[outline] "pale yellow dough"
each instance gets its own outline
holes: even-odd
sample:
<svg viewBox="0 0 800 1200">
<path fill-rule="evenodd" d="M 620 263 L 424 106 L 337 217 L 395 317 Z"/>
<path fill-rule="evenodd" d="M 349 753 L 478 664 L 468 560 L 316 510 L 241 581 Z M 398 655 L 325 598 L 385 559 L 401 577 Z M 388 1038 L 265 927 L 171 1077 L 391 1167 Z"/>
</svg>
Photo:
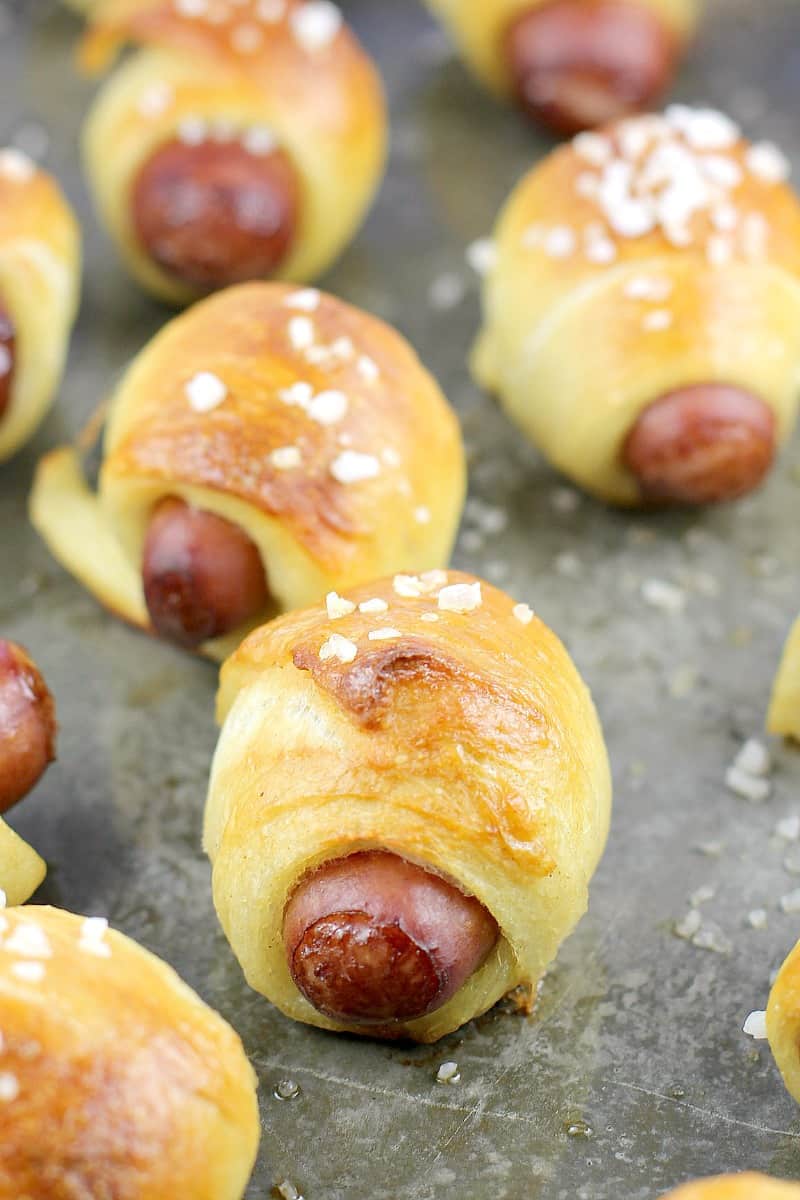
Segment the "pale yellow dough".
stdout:
<svg viewBox="0 0 800 1200">
<path fill-rule="evenodd" d="M 15 149 L 0 150 L 0 298 L 8 311 L 16 331 L 15 368 L 9 408 L 0 419 L 0 464 L 31 439 L 50 407 L 60 383 L 79 299 L 81 267 L 81 240 L 78 224 L 69 204 L 55 180 Z"/>
<path fill-rule="evenodd" d="M 770 732 L 800 740 L 800 617 L 793 627 L 786 644 L 778 674 L 775 681 L 768 717 L 767 725 Z"/>
<path fill-rule="evenodd" d="M 102 66 L 126 39 L 142 46 L 114 70 L 101 89 L 86 123 L 83 144 L 87 175 L 100 214 L 134 276 L 148 290 L 172 304 L 185 304 L 197 298 L 198 292 L 164 272 L 138 242 L 131 214 L 131 193 L 138 172 L 157 148 L 177 136 L 186 118 L 226 126 L 238 137 L 254 127 L 270 129 L 298 172 L 302 193 L 300 217 L 291 250 L 274 277 L 296 281 L 312 280 L 325 271 L 353 237 L 374 197 L 383 171 L 388 135 L 384 96 L 377 70 L 344 24 L 330 45 L 308 51 L 291 35 L 288 19 L 262 24 L 255 0 L 245 0 L 230 9 L 227 24 L 182 17 L 168 2 L 139 0 L 138 4 L 105 6 L 88 38 L 86 56 L 91 65 Z M 240 27 L 255 28 L 262 40 L 257 53 L 237 53 L 230 41 Z M 288 0 L 287 14 L 303 1 Z"/>
<path fill-rule="evenodd" d="M 741 1173 L 710 1178 L 690 1183 L 683 1186 L 663 1197 L 662 1200 L 800 1200 L 800 1184 L 776 1179 L 755 1173 Z"/>
<path fill-rule="evenodd" d="M 767 246 L 757 257 L 745 257 L 737 246 L 723 265 L 710 265 L 703 243 L 715 234 L 707 213 L 694 217 L 692 246 L 672 245 L 659 227 L 642 237 L 623 237 L 610 232 L 597 201 L 580 191 L 580 181 L 598 173 L 579 150 L 591 133 L 553 152 L 520 181 L 500 216 L 495 235 L 496 261 L 484 284 L 484 323 L 472 360 L 477 381 L 497 395 L 508 414 L 554 466 L 601 499 L 625 506 L 640 502 L 638 483 L 622 461 L 623 443 L 642 411 L 659 396 L 686 385 L 719 381 L 752 391 L 775 412 L 778 443 L 787 441 L 797 418 L 800 359 L 800 204 L 785 183 L 764 183 L 745 168 L 749 145 L 741 140 L 725 151 L 725 169 L 742 170 L 742 182 L 731 194 L 731 203 L 767 222 Z M 590 261 L 582 249 L 585 230 L 598 230 L 612 259 L 608 264 Z M 661 302 L 639 298 L 631 289 L 653 279 L 665 295 Z M 547 237 L 573 237 L 575 247 L 566 254 L 547 252 Z M 607 133 L 611 139 L 623 128 L 632 136 L 655 118 L 632 118 Z M 646 326 L 652 315 L 665 318 L 665 326 Z"/>
<path fill-rule="evenodd" d="M 110 403 L 98 494 L 89 490 L 76 449 L 63 447 L 47 455 L 38 467 L 30 507 L 32 521 L 61 563 L 110 609 L 134 625 L 149 629 L 139 566 L 152 507 L 165 496 L 175 496 L 238 524 L 261 550 L 274 605 L 248 626 L 202 648 L 211 657 L 224 658 L 250 628 L 278 612 L 310 604 L 332 589 L 348 587 L 388 571 L 437 566 L 449 558 L 463 506 L 466 469 L 457 419 L 434 381 L 404 339 L 384 323 L 328 295 L 320 294 L 313 313 L 291 306 L 307 295 L 285 284 L 254 283 L 220 292 L 171 322 L 133 362 Z M 335 424 L 321 424 L 282 396 L 300 382 L 317 392 L 344 392 L 347 413 Z M 228 389 L 223 403 L 207 413 L 192 409 L 185 386 L 198 372 L 214 374 Z M 345 450 L 370 455 L 376 477 L 345 483 L 333 476 L 334 464 Z M 314 364 L 291 342 L 290 331 L 297 320 L 311 323 L 318 347 L 338 346 L 341 352 Z M 295 445 L 302 447 L 299 465 L 287 470 L 274 464 L 272 451 Z"/>
<path fill-rule="evenodd" d="M 426 0 L 427 5 L 446 27 L 462 55 L 475 73 L 490 89 L 501 94 L 509 94 L 512 86 L 509 70 L 503 53 L 503 43 L 506 32 L 516 17 L 543 4 L 548 0 Z M 642 6 L 657 12 L 680 40 L 687 40 L 698 20 L 698 0 L 639 0 Z"/>
<path fill-rule="evenodd" d="M 46 865 L 39 855 L 0 818 L 0 890 L 4 895 L 6 904 L 10 906 L 21 905 L 32 895 L 44 880 L 46 873 Z"/>
<path fill-rule="evenodd" d="M 800 941 L 789 954 L 781 967 L 770 994 L 766 1012 L 767 1033 L 770 1047 L 787 1089 L 794 1099 L 800 1104 Z"/>
<path fill-rule="evenodd" d="M 0 1068 L 4 1083 L 0 1145 L 0 1200 L 51 1200 L 57 1196 L 112 1197 L 151 1200 L 241 1200 L 254 1164 L 260 1135 L 255 1076 L 236 1033 L 163 962 L 121 934 L 57 909 L 31 906 L 0 911 L 0 1024 L 3 1035 Z"/>
<path fill-rule="evenodd" d="M 222 668 L 217 715 L 223 726 L 214 761 L 205 820 L 205 846 L 213 864 L 213 897 L 223 927 L 251 985 L 293 1019 L 331 1029 L 349 1028 L 318 1013 L 297 989 L 288 970 L 282 938 L 284 904 L 304 873 L 322 863 L 364 848 L 385 848 L 447 876 L 483 903 L 497 920 L 502 936 L 486 962 L 443 1008 L 402 1026 L 405 1036 L 432 1043 L 485 1010 L 516 985 L 536 985 L 588 905 L 588 886 L 607 841 L 612 788 L 602 732 L 590 695 L 560 641 L 538 618 L 522 624 L 509 597 L 483 582 L 480 606 L 464 614 L 449 612 L 436 599 L 444 586 L 477 582 L 459 573 L 434 572 L 421 580 L 422 595 L 404 599 L 402 580 L 383 579 L 346 595 L 353 604 L 382 599 L 387 609 L 328 619 L 324 605 L 291 614 L 254 632 Z M 320 658 L 320 649 L 334 633 L 358 646 L 352 663 Z M 370 630 L 393 629 L 387 640 L 369 640 Z"/>
</svg>

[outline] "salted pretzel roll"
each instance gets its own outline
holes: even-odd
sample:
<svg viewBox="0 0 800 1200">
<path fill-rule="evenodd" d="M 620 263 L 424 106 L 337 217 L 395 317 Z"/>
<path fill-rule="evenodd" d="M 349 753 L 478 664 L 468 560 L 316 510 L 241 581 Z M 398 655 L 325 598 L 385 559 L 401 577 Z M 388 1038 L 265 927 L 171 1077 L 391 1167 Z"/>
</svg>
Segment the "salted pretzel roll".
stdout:
<svg viewBox="0 0 800 1200">
<path fill-rule="evenodd" d="M 32 789 L 55 756 L 56 724 L 54 702 L 45 682 L 35 664 L 20 646 L 0 638 L 0 906 L 21 904 L 33 894 L 45 877 L 47 867 L 39 855 L 3 820 L 3 816 Z"/>
<path fill-rule="evenodd" d="M 516 985 L 536 984 L 587 907 L 588 885 L 605 846 L 610 816 L 611 784 L 603 736 L 589 693 L 559 640 L 527 607 L 468 575 L 436 571 L 374 582 L 305 611 L 292 613 L 252 633 L 222 668 L 217 712 L 222 728 L 212 770 L 203 837 L 212 865 L 216 912 L 251 985 L 290 1017 L 322 1028 L 433 1042 L 485 1010 Z M 425 996 L 422 1016 L 388 1020 L 385 1013 L 403 1010 L 403 988 Z M 331 1016 L 330 996 L 345 997 L 359 1017 Z M 366 1012 L 353 983 L 375 1001 L 375 1015 Z M 451 994 L 454 977 L 464 975 L 464 953 L 474 969 Z M 426 993 L 428 968 L 441 972 L 434 989 Z M 351 977 L 336 979 L 345 954 Z M 345 899 L 361 892 L 357 905 Z"/>
<path fill-rule="evenodd" d="M 663 1200 L 800 1200 L 800 1185 L 793 1182 L 787 1182 L 756 1173 L 747 1172 L 709 1178 L 689 1183 L 663 1197 Z"/>
<path fill-rule="evenodd" d="M 60 910 L 33 906 L 0 912 L 0 1114 L 0 1200 L 68 1200 L 73 1197 L 114 1197 L 147 1200 L 184 1197 L 194 1200 L 241 1200 L 252 1170 L 260 1137 L 255 1077 L 237 1035 L 166 964 L 99 919 L 85 919 Z"/>
<path fill-rule="evenodd" d="M 526 113 L 561 133 L 573 133 L 652 106 L 671 81 L 679 59 L 695 29 L 698 15 L 698 0 L 427 0 L 428 6 L 446 26 L 465 60 L 484 84 L 499 96 L 515 99 Z"/>
<path fill-rule="evenodd" d="M 800 618 L 797 619 L 791 631 L 785 647 L 773 690 L 767 724 L 768 728 L 771 733 L 793 738 L 800 742 Z"/>
<path fill-rule="evenodd" d="M 73 212 L 55 180 L 19 150 L 0 149 L 0 462 L 8 458 L 31 437 L 43 419 L 60 384 L 79 297 L 81 264 L 80 233 Z"/>
<path fill-rule="evenodd" d="M 798 400 L 796 383 L 800 354 L 800 205 L 785 181 L 789 165 L 775 145 L 744 142 L 736 125 L 720 112 L 673 106 L 662 116 L 633 117 L 601 133 L 585 133 L 549 156 L 520 182 L 501 215 L 496 232 L 496 264 L 485 280 L 483 329 L 472 360 L 477 380 L 498 395 L 504 408 L 551 463 L 601 499 L 626 506 L 645 501 L 711 502 L 736 498 L 758 486 L 796 421 Z"/>
<path fill-rule="evenodd" d="M 244 543 L 233 550 L 254 558 L 265 583 L 259 604 L 232 627 L 208 625 L 213 636 L 197 646 L 213 657 L 225 657 L 248 629 L 280 611 L 311 604 L 331 590 L 416 564 L 430 568 L 448 559 L 458 525 L 465 491 L 465 464 L 457 421 L 436 384 L 403 338 L 381 321 L 330 296 L 277 283 L 253 283 L 212 296 L 169 324 L 133 362 L 110 404 L 98 495 L 89 492 L 75 449 L 60 449 L 42 460 L 34 486 L 30 515 L 57 558 L 111 609 L 135 625 L 171 632 L 157 621 L 165 606 L 157 586 L 170 584 L 169 557 L 174 553 L 176 574 L 186 547 L 171 545 L 174 501 L 179 500 L 177 520 L 214 521 L 214 529 L 189 529 L 190 555 L 205 561 L 189 565 L 175 603 L 190 605 L 192 589 L 226 585 L 243 564 L 225 565 L 220 539 L 230 530 Z M 247 588 L 252 588 L 252 566 L 245 563 Z M 237 588 L 224 606 L 241 598 Z"/>
<path fill-rule="evenodd" d="M 83 141 L 86 169 L 100 214 L 137 281 L 158 297 L 181 305 L 208 291 L 254 278 L 312 279 L 323 272 L 351 240 L 378 188 L 386 154 L 387 122 L 382 86 L 374 66 L 330 0 L 215 0 L 215 4 L 190 6 L 169 0 L 118 0 L 104 4 L 86 38 L 83 57 L 90 70 L 103 70 L 127 41 L 139 48 L 108 77 L 89 116 Z"/>
</svg>

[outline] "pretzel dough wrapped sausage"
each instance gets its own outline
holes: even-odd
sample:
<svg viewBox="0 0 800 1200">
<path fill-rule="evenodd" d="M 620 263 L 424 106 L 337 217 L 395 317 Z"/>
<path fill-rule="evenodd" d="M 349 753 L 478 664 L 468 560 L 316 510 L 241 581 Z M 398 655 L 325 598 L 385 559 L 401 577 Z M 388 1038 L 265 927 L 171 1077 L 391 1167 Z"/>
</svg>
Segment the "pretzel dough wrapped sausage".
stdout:
<svg viewBox="0 0 800 1200">
<path fill-rule="evenodd" d="M 193 1200 L 241 1200 L 254 1163 L 260 1134 L 254 1075 L 236 1033 L 163 963 L 99 919 L 85 919 L 50 908 L 31 907 L 0 912 L 0 1063 L 0 1200 L 67 1200 L 72 1197 L 114 1197 L 147 1200 L 184 1197 Z"/>
<path fill-rule="evenodd" d="M 212 297 L 171 323 L 136 359 L 118 389 L 109 414 L 98 497 L 89 492 L 74 450 L 57 450 L 41 463 L 32 498 L 32 518 L 58 558 L 106 604 L 127 620 L 220 658 L 233 649 L 247 629 L 277 612 L 313 602 L 330 590 L 415 564 L 430 567 L 447 560 L 458 525 L 465 487 L 465 467 L 457 422 L 440 391 L 405 341 L 384 323 L 327 295 L 276 284 L 245 284 Z"/>
<path fill-rule="evenodd" d="M 602 733 L 587 689 L 558 639 L 526 608 L 487 584 L 461 574 L 436 571 L 375 582 L 307 611 L 292 613 L 254 632 L 223 667 L 217 712 L 223 727 L 212 770 L 205 825 L 217 912 L 250 983 L 290 1017 L 326 1028 L 433 1042 L 485 1010 L 516 985 L 536 984 L 587 907 L 588 885 L 604 848 L 610 816 L 610 777 Z"/>
<path fill-rule="evenodd" d="M 770 732 L 800 740 L 800 617 L 795 623 L 785 647 L 778 674 L 775 681 L 767 724 Z"/>
<path fill-rule="evenodd" d="M 446 25 L 470 66 L 486 85 L 501 96 L 513 96 L 527 114 L 564 134 L 609 122 L 635 110 L 651 107 L 670 83 L 680 57 L 697 23 L 697 0 L 428 0 L 428 5 Z"/>
<path fill-rule="evenodd" d="M 45 416 L 60 382 L 77 305 L 80 281 L 80 234 L 73 214 L 57 183 L 17 149 L 0 150 L 0 462 L 9 457 L 31 437 Z"/>
<path fill-rule="evenodd" d="M 118 0 L 100 12 L 86 42 L 85 59 L 90 68 L 103 68 L 126 40 L 141 47 L 111 74 L 90 113 L 84 139 L 86 168 L 98 209 L 133 274 L 149 291 L 172 303 L 185 304 L 203 293 L 249 279 L 276 277 L 303 281 L 323 273 L 354 235 L 377 189 L 384 162 L 387 136 L 383 93 L 376 70 L 330 0 L 216 0 L 213 5 L 185 5 L 176 0 Z"/>
<path fill-rule="evenodd" d="M 31 790 L 55 755 L 56 720 L 53 699 L 38 669 L 22 648 L 0 638 L 0 904 L 21 904 L 30 897 L 45 877 L 46 867 L 39 855 L 6 824 L 2 816 Z"/>
<path fill-rule="evenodd" d="M 800 1185 L 793 1182 L 784 1182 L 758 1173 L 742 1173 L 711 1178 L 689 1183 L 668 1194 L 662 1200 L 800 1200 Z"/>
<path fill-rule="evenodd" d="M 766 475 L 779 445 L 790 435 L 797 415 L 797 374 L 800 361 L 800 204 L 785 184 L 789 164 L 774 145 L 745 143 L 734 123 L 720 113 L 674 106 L 663 116 L 633 117 L 601 134 L 583 134 L 548 157 L 518 185 L 500 219 L 496 236 L 497 260 L 484 285 L 484 327 L 473 361 L 478 380 L 497 393 L 509 414 L 554 465 L 602 499 L 626 506 L 649 500 L 700 503 L 732 499 L 754 489 Z"/>
</svg>

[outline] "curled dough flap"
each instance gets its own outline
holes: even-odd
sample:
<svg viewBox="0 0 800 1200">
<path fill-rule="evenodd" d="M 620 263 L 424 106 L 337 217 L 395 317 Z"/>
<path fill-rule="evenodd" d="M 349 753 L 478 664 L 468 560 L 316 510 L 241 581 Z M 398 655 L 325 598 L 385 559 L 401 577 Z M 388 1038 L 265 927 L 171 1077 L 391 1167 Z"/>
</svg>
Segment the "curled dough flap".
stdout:
<svg viewBox="0 0 800 1200">
<path fill-rule="evenodd" d="M 4 893 L 6 903 L 10 906 L 20 905 L 27 901 L 43 881 L 46 875 L 46 865 L 40 856 L 0 817 L 0 892 Z"/>
<path fill-rule="evenodd" d="M 432 1042 L 484 1010 L 519 983 L 536 983 L 587 906 L 588 883 L 605 845 L 610 812 L 610 780 L 602 733 L 588 693 L 559 640 L 539 620 L 523 626 L 507 596 L 483 583 L 481 607 L 464 615 L 437 608 L 437 595 L 445 585 L 472 583 L 467 576 L 436 571 L 422 577 L 424 593 L 403 597 L 390 578 L 348 594 L 350 603 L 368 605 L 332 622 L 323 606 L 291 614 L 253 633 L 223 668 L 217 711 L 223 727 L 214 763 L 206 813 L 205 844 L 214 866 L 214 896 L 220 919 L 251 984 L 293 1018 L 333 1029 L 344 1027 L 314 1011 L 297 989 L 287 969 L 280 928 L 287 898 L 304 873 L 328 860 L 362 849 L 383 848 L 438 871 L 481 900 L 503 933 L 490 957 L 455 997 L 438 1010 L 406 1025 L 413 1039 Z M 319 652 L 334 633 L 358 649 L 348 664 Z"/>
<path fill-rule="evenodd" d="M 373 197 L 384 165 L 388 137 L 385 102 L 378 73 L 352 33 L 342 24 L 328 45 L 307 47 L 293 32 L 293 14 L 303 6 L 302 0 L 289 0 L 286 17 L 272 24 L 259 19 L 255 0 L 232 6 L 227 21 L 216 24 L 183 16 L 165 0 L 122 4 L 104 10 L 86 38 L 83 59 L 92 70 L 103 69 L 127 40 L 142 48 L 114 71 L 102 88 L 85 128 L 84 157 L 101 213 L 135 275 L 146 286 L 169 301 L 183 304 L 198 294 L 172 278 L 151 261 L 137 241 L 131 214 L 131 191 L 139 170 L 158 147 L 177 136 L 184 121 L 201 119 L 211 127 L 224 124 L 235 131 L 267 127 L 289 155 L 303 186 L 300 221 L 290 252 L 279 268 L 278 277 L 295 280 L 312 279 L 326 269 L 353 235 Z M 256 39 L 252 50 L 238 50 L 237 31 L 245 30 Z"/>
<path fill-rule="evenodd" d="M 36 1200 L 72 1195 L 134 1197 L 144 1200 L 184 1197 L 194 1200 L 241 1200 L 252 1168 L 260 1135 L 254 1076 L 236 1033 L 195 995 L 166 964 L 102 922 L 89 921 L 60 910 L 33 906 L 0 912 L 0 1071 L 14 1093 L 3 1097 L 3 1135 L 0 1139 L 0 1194 Z"/>
<path fill-rule="evenodd" d="M 443 22 L 473 70 L 488 86 L 498 93 L 507 94 L 511 89 L 510 73 L 502 52 L 504 34 L 514 19 L 523 13 L 548 2 L 548 0 L 426 0 L 428 6 Z M 682 41 L 688 38 L 697 21 L 698 13 L 697 0 L 637 0 L 643 7 L 651 9 L 662 18 Z"/>
<path fill-rule="evenodd" d="M 792 737 L 800 742 L 800 617 L 793 627 L 786 644 L 779 670 L 774 685 L 767 723 L 767 727 L 771 733 Z"/>
<path fill-rule="evenodd" d="M 16 331 L 16 360 L 11 405 L 0 422 L 0 463 L 28 440 L 43 419 L 61 379 L 68 348 L 69 333 L 77 310 L 80 286 L 81 256 L 80 232 L 73 213 L 55 181 L 15 150 L 0 151 L 0 300 L 8 311 Z"/>
</svg>

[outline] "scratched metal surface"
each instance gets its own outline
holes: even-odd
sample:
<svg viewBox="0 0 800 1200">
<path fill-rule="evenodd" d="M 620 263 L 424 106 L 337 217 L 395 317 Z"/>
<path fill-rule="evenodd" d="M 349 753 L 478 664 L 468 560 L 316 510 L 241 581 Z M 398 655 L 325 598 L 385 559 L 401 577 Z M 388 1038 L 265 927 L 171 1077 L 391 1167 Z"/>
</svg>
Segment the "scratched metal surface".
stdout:
<svg viewBox="0 0 800 1200">
<path fill-rule="evenodd" d="M 687 1176 L 749 1167 L 800 1178 L 800 1114 L 783 1090 L 768 1050 L 739 1032 L 745 1015 L 764 1004 L 770 975 L 800 932 L 800 918 L 781 913 L 779 899 L 800 884 L 800 850 L 773 835 L 778 819 L 800 809 L 800 753 L 776 745 L 773 797 L 758 807 L 725 792 L 722 777 L 743 736 L 759 732 L 781 641 L 800 602 L 800 447 L 796 442 L 758 498 L 720 512 L 640 518 L 611 513 L 586 500 L 571 512 L 554 476 L 469 382 L 464 358 L 478 318 L 477 285 L 464 261 L 464 246 L 488 230 L 509 185 L 547 146 L 476 90 L 423 13 L 409 0 L 351 0 L 350 15 L 385 71 L 395 116 L 389 177 L 366 230 L 325 284 L 399 324 L 438 375 L 463 418 L 472 458 L 472 495 L 494 507 L 470 511 L 456 559 L 530 601 L 564 636 L 595 691 L 608 736 L 617 784 L 611 844 L 593 886 L 591 910 L 546 980 L 538 1014 L 530 1021 L 493 1012 L 435 1048 L 408 1050 L 337 1038 L 288 1023 L 247 988 L 215 922 L 199 835 L 206 776 L 213 745 L 214 669 L 137 635 L 110 619 L 52 562 L 25 522 L 25 498 L 37 454 L 76 432 L 126 361 L 167 316 L 129 284 L 92 219 L 76 161 L 78 130 L 92 88 L 72 73 L 69 52 L 79 26 L 49 0 L 9 1 L 0 11 L 0 136 L 36 152 L 59 174 L 84 218 L 87 238 L 86 296 L 59 405 L 32 446 L 0 471 L 0 630 L 33 649 L 60 700 L 61 759 L 13 822 L 47 857 L 51 870 L 40 900 L 101 914 L 173 963 L 239 1029 L 260 1075 L 264 1142 L 248 1198 L 265 1197 L 276 1183 L 289 1178 L 308 1200 L 456 1200 L 649 1200 Z M 776 137 L 800 156 L 800 7 L 795 0 L 718 0 L 675 93 L 728 107 L 753 131 Z M 691 892 L 706 884 L 717 892 L 701 909 L 724 953 L 698 949 L 673 936 Z M 672 616 L 644 604 L 639 586 L 652 577 L 675 583 L 687 593 L 685 612 Z M 460 1083 L 437 1085 L 435 1071 L 446 1058 L 459 1062 Z M 761 906 L 769 912 L 766 930 L 749 928 L 745 914 Z M 295 1099 L 275 1099 L 274 1088 L 291 1079 L 301 1088 Z M 696 846 L 721 841 L 718 857 L 703 856 Z"/>
</svg>

